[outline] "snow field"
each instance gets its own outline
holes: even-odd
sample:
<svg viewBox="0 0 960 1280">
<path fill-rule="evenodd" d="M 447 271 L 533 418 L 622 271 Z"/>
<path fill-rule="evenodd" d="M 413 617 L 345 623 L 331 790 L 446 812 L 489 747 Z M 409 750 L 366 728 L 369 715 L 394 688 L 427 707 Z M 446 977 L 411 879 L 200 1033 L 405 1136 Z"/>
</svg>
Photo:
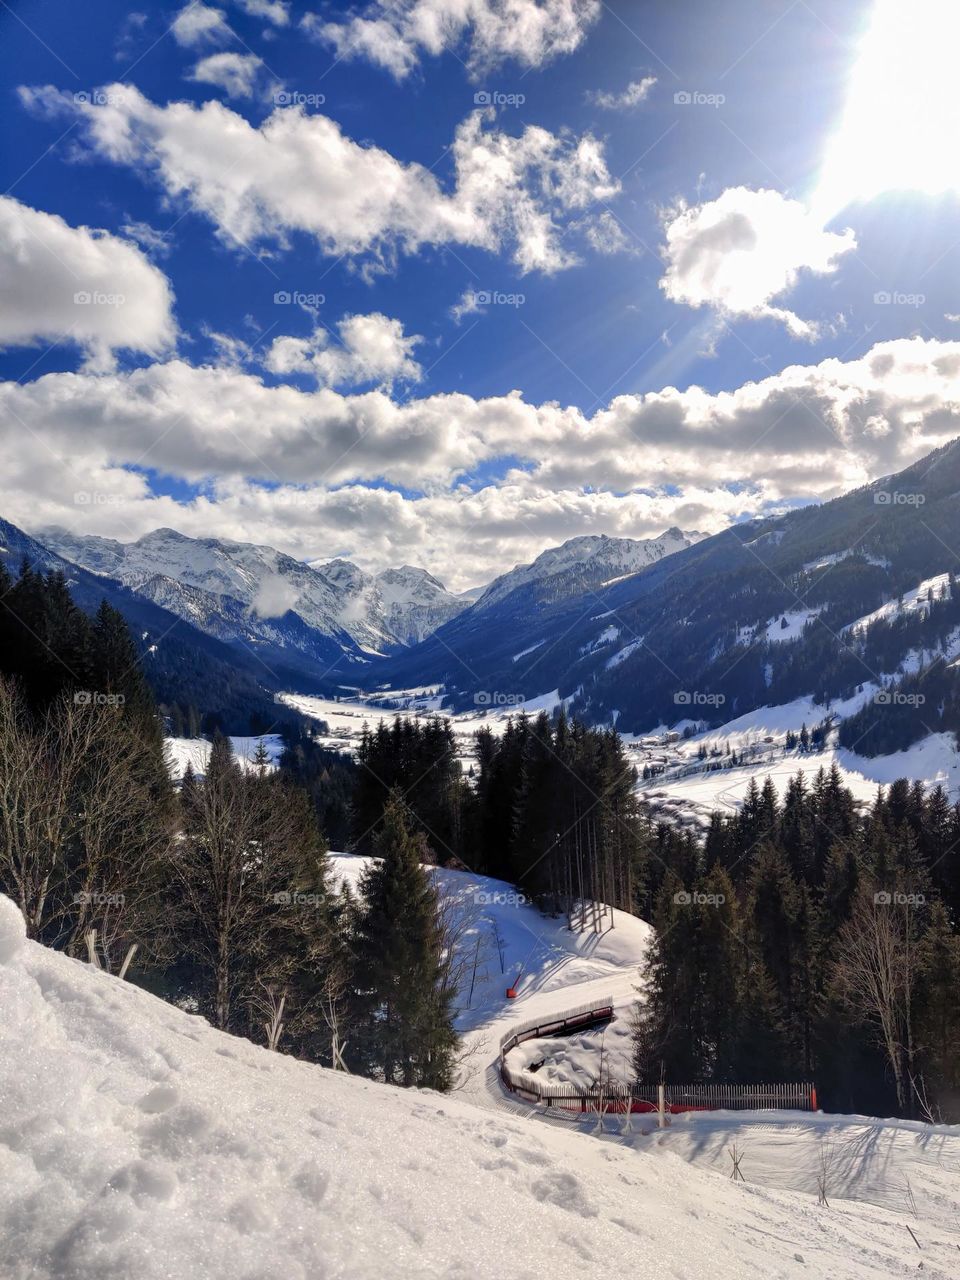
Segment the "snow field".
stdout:
<svg viewBox="0 0 960 1280">
<path fill-rule="evenodd" d="M 114 977 L 27 942 L 0 963 L 0 1214 L 0 1275 L 14 1280 L 403 1280 L 529 1280 L 541 1276 L 730 1279 L 902 1275 L 918 1255 L 895 1215 L 868 1206 L 845 1204 L 825 1212 L 791 1194 L 746 1186 L 691 1168 L 662 1147 L 640 1150 L 474 1108 L 461 1097 L 400 1090 L 327 1071 L 232 1037 Z M 926 1273 L 938 1278 L 957 1274 L 952 1257 L 925 1252 Z M 8 903 L 0 909 L 3 938 L 19 932 Z"/>
</svg>

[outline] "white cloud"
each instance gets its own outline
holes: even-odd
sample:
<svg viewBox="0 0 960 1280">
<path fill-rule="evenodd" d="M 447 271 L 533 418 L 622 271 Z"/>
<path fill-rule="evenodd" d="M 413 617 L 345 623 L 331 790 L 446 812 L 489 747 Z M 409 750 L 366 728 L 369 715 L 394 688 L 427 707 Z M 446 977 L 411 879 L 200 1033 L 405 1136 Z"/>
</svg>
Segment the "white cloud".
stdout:
<svg viewBox="0 0 960 1280">
<path fill-rule="evenodd" d="M 455 50 L 466 42 L 466 61 L 471 72 L 478 73 L 510 60 L 527 67 L 537 67 L 577 49 L 602 10 L 600 0 L 372 0 L 360 12 L 341 21 L 330 21 L 316 14 L 305 18 L 302 25 L 319 40 L 333 48 L 339 59 L 365 58 L 402 80 L 417 66 L 422 56 L 438 56 L 447 49 Z"/>
<path fill-rule="evenodd" d="M 395 381 L 416 382 L 422 375 L 421 367 L 413 357 L 413 349 L 423 340 L 417 335 L 405 335 L 401 322 L 378 313 L 346 316 L 338 325 L 339 340 L 326 328 L 319 326 L 306 338 L 287 336 L 275 338 L 263 363 L 269 371 L 278 375 L 305 373 L 314 377 L 319 385 L 334 387 L 374 385 L 390 388 Z"/>
<path fill-rule="evenodd" d="M 821 275 L 835 272 L 840 258 L 857 247 L 852 230 L 839 234 L 826 231 L 804 205 L 773 190 L 738 187 L 725 190 L 716 200 L 673 210 L 666 220 L 664 257 L 668 267 L 659 285 L 670 300 L 698 308 L 706 305 L 725 315 L 772 318 L 784 324 L 795 337 L 816 338 L 818 326 L 771 302 L 794 287 L 801 271 Z"/>
<path fill-rule="evenodd" d="M 380 390 L 345 396 L 325 387 L 309 393 L 287 385 L 268 387 L 255 374 L 235 368 L 194 368 L 178 360 L 105 376 L 51 373 L 28 384 L 0 383 L 0 511 L 18 524 L 77 526 L 79 501 L 88 530 L 130 538 L 160 525 L 266 542 L 312 559 L 338 549 L 371 565 L 422 562 L 445 579 L 477 581 L 550 542 L 589 531 L 647 536 L 670 524 L 709 530 L 787 499 L 827 497 L 899 469 L 960 434 L 960 344 L 913 338 L 880 343 L 859 359 L 788 367 L 775 376 L 714 395 L 696 387 L 622 396 L 589 417 L 573 407 L 527 404 L 516 394 L 479 400 L 461 394 L 439 394 L 397 403 Z M 125 469 L 132 464 L 210 486 L 189 503 L 152 495 L 145 475 Z M 484 461 L 517 457 L 517 469 L 477 492 L 457 479 Z M 380 478 L 422 497 L 367 485 Z"/>
<path fill-rule="evenodd" d="M 274 618 L 281 617 L 289 610 L 295 608 L 300 594 L 296 586 L 286 578 L 277 575 L 263 579 L 251 604 L 251 612 L 262 618 Z"/>
<path fill-rule="evenodd" d="M 289 22 L 289 6 L 286 0 L 233 0 L 241 9 L 250 16 L 267 20 L 277 26 L 286 26 Z"/>
<path fill-rule="evenodd" d="M 184 47 L 191 48 L 206 44 L 225 44 L 234 37 L 223 11 L 201 3 L 194 3 L 188 5 L 179 12 L 171 27 L 171 31 L 177 43 Z"/>
<path fill-rule="evenodd" d="M 623 252 L 642 252 L 640 246 L 632 241 L 621 223 L 611 211 L 606 210 L 600 214 L 584 221 L 583 228 L 587 242 L 594 251 L 601 254 L 610 255 Z"/>
<path fill-rule="evenodd" d="M 554 272 L 577 262 L 576 251 L 562 241 L 570 220 L 618 193 L 619 185 L 608 173 L 602 144 L 589 134 L 576 138 L 529 125 L 518 137 L 496 130 L 493 111 L 473 111 L 457 130 L 451 150 L 455 172 L 453 191 L 446 193 L 435 176 L 417 163 L 405 164 L 380 148 L 355 142 L 330 118 L 294 107 L 278 108 L 257 128 L 219 102 L 154 105 L 132 87 L 111 86 L 93 103 L 81 103 L 52 89 L 21 90 L 22 101 L 36 109 L 82 116 L 90 144 L 105 158 L 154 173 L 167 192 L 211 219 L 225 241 L 282 243 L 295 230 L 311 235 L 326 253 L 340 255 L 370 254 L 383 263 L 399 251 L 413 252 L 425 245 L 464 244 L 492 250 L 510 249 L 520 271 Z"/>
<path fill-rule="evenodd" d="M 588 95 L 588 100 L 595 105 L 604 109 L 617 111 L 630 110 L 646 100 L 650 92 L 657 82 L 657 78 L 652 76 L 631 82 L 621 92 L 591 91 Z"/>
<path fill-rule="evenodd" d="M 113 352 L 121 348 L 158 356 L 174 342 L 176 329 L 172 313 L 173 295 L 167 278 L 134 244 L 111 234 L 86 227 L 72 227 L 57 215 L 35 210 L 9 197 L 0 197 L 0 346 L 33 346 L 43 343 L 74 343 L 84 350 L 92 367 L 109 368 Z"/>
<path fill-rule="evenodd" d="M 253 54 L 241 54 L 234 52 L 219 52 L 205 57 L 194 66 L 188 78 L 194 81 L 212 84 L 221 88 L 231 97 L 251 97 L 253 92 L 259 70 L 263 65 L 261 59 Z"/>
</svg>

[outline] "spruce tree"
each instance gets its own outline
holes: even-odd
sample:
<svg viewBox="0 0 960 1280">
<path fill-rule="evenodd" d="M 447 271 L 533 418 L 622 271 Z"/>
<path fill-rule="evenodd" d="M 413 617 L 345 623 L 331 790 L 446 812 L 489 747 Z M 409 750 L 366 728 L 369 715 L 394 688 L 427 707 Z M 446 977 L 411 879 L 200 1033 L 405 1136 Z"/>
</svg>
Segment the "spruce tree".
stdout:
<svg viewBox="0 0 960 1280">
<path fill-rule="evenodd" d="M 451 1020 L 452 991 L 449 985 L 449 957 L 445 955 L 437 895 L 421 862 L 422 843 L 411 833 L 399 791 L 390 792 L 375 843 L 376 861 L 364 872 L 354 941 L 357 1038 L 356 1050 L 367 1072 L 397 1085 L 449 1089 L 453 1082 L 457 1038 Z"/>
</svg>

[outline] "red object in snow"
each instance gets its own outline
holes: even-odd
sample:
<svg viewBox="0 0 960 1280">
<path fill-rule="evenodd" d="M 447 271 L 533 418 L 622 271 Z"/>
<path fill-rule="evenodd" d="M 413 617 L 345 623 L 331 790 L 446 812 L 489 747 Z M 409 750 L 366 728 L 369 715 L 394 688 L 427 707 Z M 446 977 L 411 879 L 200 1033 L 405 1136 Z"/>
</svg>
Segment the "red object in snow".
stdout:
<svg viewBox="0 0 960 1280">
<path fill-rule="evenodd" d="M 506 989 L 506 997 L 509 999 L 515 999 L 517 995 L 516 989 L 513 987 L 511 987 Z"/>
</svg>

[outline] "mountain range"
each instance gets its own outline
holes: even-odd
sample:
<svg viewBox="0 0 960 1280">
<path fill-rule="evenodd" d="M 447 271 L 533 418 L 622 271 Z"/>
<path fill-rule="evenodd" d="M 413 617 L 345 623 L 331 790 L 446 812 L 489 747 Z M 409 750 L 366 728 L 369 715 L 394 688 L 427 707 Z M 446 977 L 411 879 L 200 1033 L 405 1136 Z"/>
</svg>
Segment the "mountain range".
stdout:
<svg viewBox="0 0 960 1280">
<path fill-rule="evenodd" d="M 182 643 L 197 645 L 197 636 L 267 690 L 333 691 L 345 685 L 394 690 L 440 684 L 451 709 L 555 696 L 585 720 L 640 734 L 662 726 L 722 723 L 753 709 L 811 695 L 824 704 L 847 699 L 861 751 L 896 749 L 926 732 L 960 726 L 960 698 L 953 697 L 960 647 L 960 607 L 952 576 L 960 561 L 960 442 L 954 442 L 903 471 L 829 502 L 742 523 L 709 537 L 670 529 L 654 540 L 578 536 L 507 572 L 482 589 L 456 597 L 426 571 L 408 566 L 371 575 L 343 558 L 306 564 L 271 548 L 158 530 L 130 544 L 47 529 L 38 539 L 1 525 L 11 563 L 24 555 L 48 567 L 64 568 L 83 603 L 105 594 L 148 634 L 179 618 Z M 922 681 L 932 696 L 917 696 Z"/>
<path fill-rule="evenodd" d="M 422 643 L 394 657 L 377 678 L 405 688 L 430 682 L 444 686 L 452 708 L 515 703 L 553 693 L 583 719 L 639 734 L 672 725 L 722 723 L 756 708 L 812 695 L 825 706 L 832 699 L 854 699 L 852 718 L 861 752 L 898 749 L 930 731 L 960 728 L 960 704 L 954 698 L 960 642 L 960 599 L 955 601 L 951 574 L 960 567 L 960 442 L 955 441 L 905 470 L 826 503 L 731 526 L 719 534 L 696 540 L 636 572 L 589 584 L 568 595 L 550 591 L 550 579 L 531 582 L 519 574 L 513 591 L 492 590 Z"/>
</svg>

